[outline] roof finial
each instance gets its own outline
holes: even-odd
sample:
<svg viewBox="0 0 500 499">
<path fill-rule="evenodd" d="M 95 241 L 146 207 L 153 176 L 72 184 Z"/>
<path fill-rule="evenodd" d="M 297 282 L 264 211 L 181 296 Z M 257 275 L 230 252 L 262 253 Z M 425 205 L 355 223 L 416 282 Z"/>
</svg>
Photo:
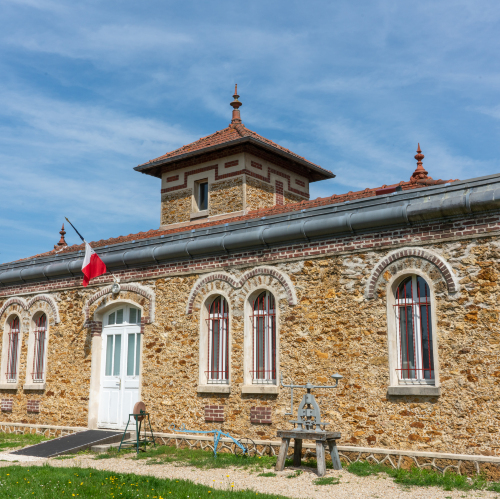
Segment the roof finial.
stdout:
<svg viewBox="0 0 500 499">
<path fill-rule="evenodd" d="M 428 172 L 424 169 L 422 161 L 425 157 L 422 153 L 420 148 L 420 144 L 418 143 L 417 153 L 414 157 L 417 161 L 417 167 L 410 178 L 410 182 L 414 183 L 418 181 L 418 180 L 422 180 L 428 178 Z"/>
<path fill-rule="evenodd" d="M 238 100 L 239 96 L 237 93 L 237 84 L 235 84 L 235 92 L 233 96 L 233 101 L 229 104 L 233 107 L 231 124 L 242 124 L 240 114 L 239 107 L 243 104 Z"/>
<path fill-rule="evenodd" d="M 55 246 L 54 244 L 54 249 L 57 250 L 64 249 L 62 248 L 67 247 L 67 244 L 64 237 L 66 233 L 66 232 L 64 229 L 64 223 L 60 232 L 61 237 L 59 241 Z"/>
</svg>

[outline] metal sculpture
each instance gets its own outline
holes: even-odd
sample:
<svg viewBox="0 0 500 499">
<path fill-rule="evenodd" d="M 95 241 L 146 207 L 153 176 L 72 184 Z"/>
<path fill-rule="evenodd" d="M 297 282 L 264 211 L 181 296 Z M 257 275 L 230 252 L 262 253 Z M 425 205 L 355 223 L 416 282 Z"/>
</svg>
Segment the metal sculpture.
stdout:
<svg viewBox="0 0 500 499">
<path fill-rule="evenodd" d="M 338 386 L 339 380 L 344 377 L 339 374 L 335 374 L 331 376 L 335 381 L 335 385 L 330 386 L 320 385 L 314 385 L 308 382 L 304 385 L 293 385 L 295 384 L 285 385 L 283 382 L 283 375 L 281 375 L 281 385 L 282 387 L 291 389 L 291 412 L 286 414 L 293 415 L 293 389 L 304 388 L 308 391 L 303 397 L 298 409 L 297 415 L 297 419 L 290 421 L 297 429 L 297 431 L 309 431 L 324 432 L 325 428 L 324 427 L 330 423 L 321 421 L 320 407 L 315 400 L 314 396 L 311 392 L 312 389 L 324 388 L 329 389 L 335 388 Z"/>
<path fill-rule="evenodd" d="M 255 443 L 250 439 L 243 439 L 237 440 L 229 434 L 225 433 L 220 430 L 209 430 L 205 431 L 191 430 L 187 430 L 184 423 L 179 429 L 176 429 L 175 424 L 171 424 L 169 428 L 172 431 L 176 432 L 180 432 L 200 434 L 213 434 L 214 438 L 214 448 L 213 446 L 214 458 L 218 457 L 217 456 L 217 449 L 219 442 L 222 437 L 228 438 L 232 440 L 235 446 L 234 448 L 235 454 L 249 455 L 251 450 L 256 450 Z"/>
</svg>

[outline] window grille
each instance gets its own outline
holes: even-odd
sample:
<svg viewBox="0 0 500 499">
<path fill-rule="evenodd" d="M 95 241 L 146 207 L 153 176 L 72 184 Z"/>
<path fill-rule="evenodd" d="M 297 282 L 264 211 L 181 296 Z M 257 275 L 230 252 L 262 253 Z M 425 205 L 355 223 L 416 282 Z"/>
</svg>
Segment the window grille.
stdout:
<svg viewBox="0 0 500 499">
<path fill-rule="evenodd" d="M 254 300 L 252 320 L 253 328 L 253 362 L 252 379 L 254 384 L 276 384 L 276 319 L 275 300 L 273 295 L 267 291 L 262 293 Z"/>
<path fill-rule="evenodd" d="M 227 384 L 229 379 L 228 374 L 228 348 L 229 318 L 227 301 L 219 295 L 212 303 L 209 308 L 209 316 L 207 320 L 208 326 L 208 369 L 206 373 L 208 384 Z"/>
<path fill-rule="evenodd" d="M 45 314 L 42 314 L 36 321 L 36 325 L 34 333 L 33 365 L 33 373 L 32 371 L 33 382 L 43 382 L 44 378 L 45 347 L 47 328 L 47 319 Z"/>
<path fill-rule="evenodd" d="M 16 317 L 11 320 L 9 324 L 9 330 L 8 357 L 7 364 L 6 381 L 14 384 L 17 380 L 17 365 L 18 361 L 19 341 L 20 325 L 19 318 Z"/>
<path fill-rule="evenodd" d="M 433 383 L 435 378 L 433 355 L 432 328 L 430 290 L 425 280 L 419 276 L 412 276 L 405 279 L 397 288 L 395 305 L 399 359 L 398 375 L 400 383 Z"/>
</svg>

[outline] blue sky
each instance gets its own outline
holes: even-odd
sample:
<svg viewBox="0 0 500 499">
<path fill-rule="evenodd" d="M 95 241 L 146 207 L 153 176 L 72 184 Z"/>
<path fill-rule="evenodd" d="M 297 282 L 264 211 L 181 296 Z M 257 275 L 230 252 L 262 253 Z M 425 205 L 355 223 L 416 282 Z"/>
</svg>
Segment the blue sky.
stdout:
<svg viewBox="0 0 500 499">
<path fill-rule="evenodd" d="M 65 215 L 69 217 L 89 241 L 158 228 L 160 210 L 159 180 L 132 171 L 134 166 L 229 125 L 233 85 L 238 82 L 243 122 L 251 129 L 334 172 L 337 178 L 312 185 L 312 198 L 409 179 L 416 165 L 413 156 L 419 141 L 426 157 L 423 163 L 433 178 L 468 178 L 500 172 L 500 5 L 499 1 L 410 2 L 374 0 L 298 1 L 291 0 L 217 1 L 107 1 L 3 0 L 0 4 L 0 263 L 52 250 Z M 70 228 L 66 237 L 69 245 L 79 241 Z"/>
</svg>

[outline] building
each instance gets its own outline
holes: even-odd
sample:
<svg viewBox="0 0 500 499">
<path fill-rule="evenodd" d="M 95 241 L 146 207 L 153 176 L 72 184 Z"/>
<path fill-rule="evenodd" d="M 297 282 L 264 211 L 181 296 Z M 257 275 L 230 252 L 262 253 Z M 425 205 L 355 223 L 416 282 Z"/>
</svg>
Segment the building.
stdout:
<svg viewBox="0 0 500 499">
<path fill-rule="evenodd" d="M 236 436 L 252 438 L 264 446 L 275 438 L 276 429 L 289 427 L 290 391 L 280 387 L 280 379 L 326 384 L 335 371 L 344 376 L 337 390 L 315 392 L 325 419 L 342 433 L 341 449 L 347 457 L 376 447 L 378 454 L 420 459 L 441 468 L 462 462 L 462 471 L 485 469 L 498 478 L 500 447 L 498 441 L 500 380 L 498 311 L 500 250 L 500 174 L 468 180 L 433 180 L 423 166 L 424 155 L 418 147 L 416 171 L 398 184 L 309 201 L 309 184 L 335 175 L 247 129 L 242 123 L 236 93 L 229 127 L 135 168 L 140 172 L 161 178 L 161 228 L 92 243 L 120 284 L 107 274 L 81 286 L 83 246 L 66 246 L 63 229 L 59 243 L 50 252 L 0 266 L 0 317 L 3 334 L 0 385 L 3 428 L 58 427 L 122 428 L 136 400 L 145 401 L 156 431 L 169 433 L 169 424 L 183 422 L 191 429 L 221 427 Z"/>
</svg>

